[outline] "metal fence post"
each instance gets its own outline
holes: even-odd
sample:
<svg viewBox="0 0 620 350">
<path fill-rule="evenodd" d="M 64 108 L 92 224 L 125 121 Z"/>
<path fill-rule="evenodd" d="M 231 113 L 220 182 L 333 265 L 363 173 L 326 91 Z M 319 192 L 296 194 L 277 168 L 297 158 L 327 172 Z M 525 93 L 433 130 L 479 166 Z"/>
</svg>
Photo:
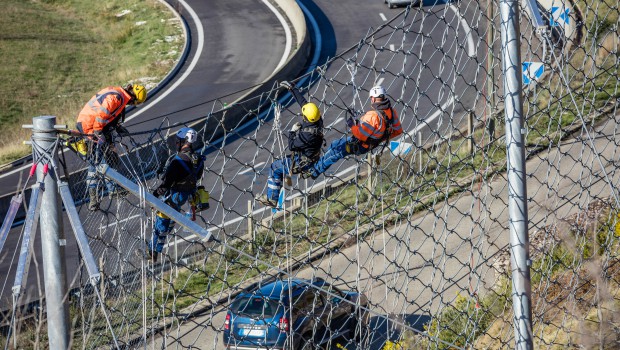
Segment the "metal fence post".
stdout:
<svg viewBox="0 0 620 350">
<path fill-rule="evenodd" d="M 468 150 L 469 154 L 473 156 L 475 150 L 474 135 L 474 112 L 470 112 L 468 115 L 468 138 L 467 142 L 468 146 Z"/>
<path fill-rule="evenodd" d="M 250 200 L 249 199 L 247 204 L 248 214 L 247 227 L 248 233 L 248 237 L 252 237 L 252 252 L 255 253 L 258 251 L 257 245 L 256 238 L 253 226 L 253 214 L 252 201 Z"/>
<path fill-rule="evenodd" d="M 504 89 L 507 159 L 508 199 L 512 280 L 513 317 L 515 337 L 515 350 L 533 349 L 532 325 L 531 316 L 531 294 L 528 223 L 525 151 L 525 131 L 523 121 L 522 81 L 520 49 L 519 14 L 518 0 L 500 0 L 502 68 L 504 76 Z"/>
<path fill-rule="evenodd" d="M 60 198 L 58 194 L 57 175 L 54 169 L 50 165 L 47 175 L 44 174 L 44 164 L 39 163 L 36 172 L 38 182 L 44 182 L 45 190 L 42 196 L 40 219 L 42 254 L 45 288 L 45 304 L 47 316 L 47 324 L 50 349 L 69 349 L 69 320 L 67 300 L 66 264 L 64 254 L 64 247 L 66 243 L 62 222 Z M 52 153 L 54 143 L 56 142 L 57 132 L 54 128 L 56 117 L 52 116 L 33 117 L 33 154 L 35 148 L 45 156 L 51 159 L 56 155 Z"/>
</svg>

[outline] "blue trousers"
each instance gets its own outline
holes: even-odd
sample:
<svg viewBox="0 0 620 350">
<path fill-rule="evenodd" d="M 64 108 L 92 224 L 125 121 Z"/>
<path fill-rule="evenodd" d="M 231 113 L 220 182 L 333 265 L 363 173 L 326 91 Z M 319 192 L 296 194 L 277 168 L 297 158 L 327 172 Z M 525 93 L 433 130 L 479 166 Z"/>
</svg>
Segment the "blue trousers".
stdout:
<svg viewBox="0 0 620 350">
<path fill-rule="evenodd" d="M 275 201 L 278 201 L 284 175 L 285 174 L 291 174 L 292 161 L 291 156 L 286 156 L 285 158 L 276 160 L 272 163 L 267 183 L 267 197 Z M 305 171 L 311 168 L 312 164 L 308 164 L 298 170 Z M 295 154 L 295 163 L 300 165 L 301 157 Z"/>
<path fill-rule="evenodd" d="M 92 151 L 89 156 L 88 160 L 88 164 L 86 181 L 88 188 L 97 188 L 100 181 L 104 183 L 108 191 L 108 192 L 112 192 L 116 187 L 113 181 L 107 180 L 102 176 L 97 173 L 97 166 L 108 164 L 107 159 L 113 151 L 105 149 L 110 145 L 104 145 L 94 144 Z M 109 164 L 114 166 L 117 164 Z"/>
<path fill-rule="evenodd" d="M 346 148 L 347 142 L 352 142 L 353 140 L 351 136 L 350 136 L 346 138 L 341 138 L 333 141 L 327 151 L 323 155 L 316 163 L 313 170 L 313 176 L 316 177 L 328 170 L 333 164 L 351 154 L 360 155 L 366 154 L 370 149 L 359 146 L 353 153 L 349 153 Z"/>
<path fill-rule="evenodd" d="M 156 251 L 161 253 L 166 242 L 167 238 L 167 234 L 171 231 L 174 226 L 175 222 L 168 218 L 164 218 L 159 215 L 157 215 L 155 220 L 151 242 L 149 242 L 149 249 Z M 180 212 L 182 207 L 188 200 L 192 193 L 188 192 L 183 192 L 171 191 L 169 197 L 165 202 L 171 207 Z"/>
</svg>

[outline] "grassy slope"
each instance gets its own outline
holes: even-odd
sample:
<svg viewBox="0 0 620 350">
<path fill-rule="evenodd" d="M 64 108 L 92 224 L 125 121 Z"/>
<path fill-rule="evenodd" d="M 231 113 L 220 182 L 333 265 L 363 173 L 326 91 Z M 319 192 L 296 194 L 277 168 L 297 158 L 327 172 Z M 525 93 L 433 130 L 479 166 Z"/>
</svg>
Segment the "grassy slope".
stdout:
<svg viewBox="0 0 620 350">
<path fill-rule="evenodd" d="M 22 141 L 29 138 L 29 131 L 21 130 L 21 124 L 31 123 L 32 117 L 40 115 L 56 115 L 60 122 L 73 126 L 79 110 L 93 94 L 102 87 L 136 81 L 153 86 L 168 73 L 180 56 L 184 41 L 181 26 L 169 9 L 157 1 L 119 0 L 100 1 L 84 0 L 36 1 L 4 0 L 0 13 L 0 113 L 0 163 L 3 164 L 30 152 L 29 148 L 22 145 Z M 124 10 L 132 11 L 121 17 L 116 16 Z"/>
</svg>

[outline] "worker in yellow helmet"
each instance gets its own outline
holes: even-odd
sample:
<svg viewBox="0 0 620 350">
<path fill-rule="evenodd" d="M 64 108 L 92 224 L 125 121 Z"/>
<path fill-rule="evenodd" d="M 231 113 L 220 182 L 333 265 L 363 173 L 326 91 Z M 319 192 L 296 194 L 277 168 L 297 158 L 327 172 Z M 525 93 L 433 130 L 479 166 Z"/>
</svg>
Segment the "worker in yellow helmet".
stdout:
<svg viewBox="0 0 620 350">
<path fill-rule="evenodd" d="M 76 125 L 77 130 L 89 140 L 92 146 L 88 156 L 89 166 L 87 176 L 87 183 L 90 202 L 88 208 L 92 211 L 99 209 L 99 199 L 97 188 L 97 182 L 96 167 L 105 163 L 113 163 L 117 160 L 118 156 L 115 152 L 112 141 L 112 131 L 115 130 L 120 136 L 129 133 L 121 124 L 125 117 L 125 107 L 129 104 L 139 104 L 145 102 L 148 93 L 144 86 L 136 84 L 129 84 L 124 87 L 118 86 L 107 87 L 101 90 L 88 101 L 79 114 Z M 113 183 L 107 181 L 106 186 L 110 193 L 115 192 L 116 188 Z"/>
<path fill-rule="evenodd" d="M 320 158 L 321 152 L 321 148 L 324 142 L 323 125 L 323 120 L 319 109 L 317 105 L 311 102 L 307 102 L 295 86 L 291 83 L 284 81 L 281 85 L 291 92 L 297 102 L 302 108 L 302 121 L 294 124 L 289 132 L 288 139 L 288 146 L 292 154 L 288 155 L 282 159 L 275 160 L 271 166 L 267 184 L 267 194 L 257 198 L 257 200 L 265 205 L 276 208 L 277 206 L 283 179 L 290 174 L 301 174 L 304 178 L 310 168 L 311 170 L 315 162 Z"/>
</svg>

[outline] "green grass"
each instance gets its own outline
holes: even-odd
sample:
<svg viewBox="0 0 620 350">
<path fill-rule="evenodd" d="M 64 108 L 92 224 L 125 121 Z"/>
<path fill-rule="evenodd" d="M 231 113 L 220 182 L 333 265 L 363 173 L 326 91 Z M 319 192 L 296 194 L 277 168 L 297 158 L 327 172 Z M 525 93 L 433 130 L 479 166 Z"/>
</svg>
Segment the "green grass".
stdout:
<svg viewBox="0 0 620 350">
<path fill-rule="evenodd" d="M 169 72 L 180 55 L 184 43 L 181 26 L 169 9 L 155 0 L 99 1 L 82 0 L 34 1 L 5 0 L 0 14 L 0 87 L 0 165 L 32 152 L 21 142 L 30 138 L 30 130 L 21 130 L 21 124 L 31 124 L 33 117 L 41 115 L 56 115 L 59 123 L 69 124 L 73 128 L 78 113 L 91 96 L 105 86 L 125 84 L 134 81 L 153 86 Z M 124 10 L 132 11 L 121 17 L 116 16 Z M 179 39 L 171 41 L 174 36 Z"/>
</svg>

